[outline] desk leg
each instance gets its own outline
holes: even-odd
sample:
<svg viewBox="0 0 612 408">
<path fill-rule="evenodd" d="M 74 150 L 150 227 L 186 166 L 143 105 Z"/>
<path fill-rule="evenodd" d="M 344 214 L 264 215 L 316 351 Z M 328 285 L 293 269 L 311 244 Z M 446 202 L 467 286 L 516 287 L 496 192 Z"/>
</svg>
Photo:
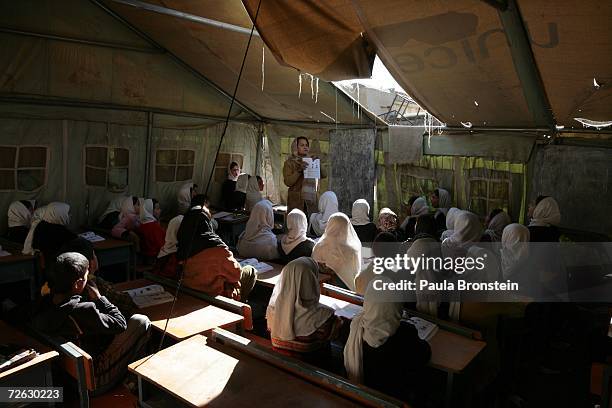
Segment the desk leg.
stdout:
<svg viewBox="0 0 612 408">
<path fill-rule="evenodd" d="M 142 378 L 140 375 L 137 375 L 138 387 L 139 407 L 146 407 L 147 405 L 144 401 L 144 394 L 143 396 L 144 391 L 143 387 Z"/>
<path fill-rule="evenodd" d="M 612 378 L 612 367 L 605 365 L 602 377 L 602 401 L 601 408 L 610 408 L 610 397 L 611 399 L 610 390 L 610 382 Z"/>
<path fill-rule="evenodd" d="M 452 372 L 448 372 L 447 375 L 446 393 L 445 396 L 445 406 L 446 408 L 450 408 L 452 405 L 452 395 L 453 385 L 454 375 Z"/>
<path fill-rule="evenodd" d="M 46 365 L 45 382 L 45 386 L 48 387 L 53 387 L 52 370 L 52 366 L 50 363 Z M 48 406 L 53 407 L 55 406 L 55 402 L 50 402 L 49 401 Z"/>
</svg>

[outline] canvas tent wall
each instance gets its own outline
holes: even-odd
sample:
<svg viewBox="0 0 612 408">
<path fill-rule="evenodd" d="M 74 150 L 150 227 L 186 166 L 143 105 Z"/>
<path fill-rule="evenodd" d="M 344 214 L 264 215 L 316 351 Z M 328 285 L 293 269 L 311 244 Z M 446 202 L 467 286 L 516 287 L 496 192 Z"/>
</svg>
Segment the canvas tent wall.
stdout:
<svg viewBox="0 0 612 408">
<path fill-rule="evenodd" d="M 275 146 L 273 139 L 264 143 L 264 127 L 282 126 L 284 136 L 299 133 L 302 120 L 311 133 L 327 138 L 330 127 L 372 127 L 372 117 L 367 113 L 357 114 L 355 103 L 331 84 L 282 66 L 271 57 L 265 62 L 263 71 L 267 84 L 262 92 L 262 42 L 253 47 L 248 55 L 245 71 L 217 162 L 215 156 L 235 83 L 248 35 L 229 36 L 225 30 L 192 26 L 185 28 L 181 20 L 139 9 L 134 17 L 143 26 L 137 28 L 100 2 L 64 1 L 29 1 L 4 3 L 0 15 L 0 171 L 5 175 L 0 196 L 0 212 L 5 213 L 10 201 L 34 197 L 43 203 L 63 199 L 72 205 L 73 227 L 94 221 L 113 196 L 127 194 L 154 196 L 160 200 L 168 215 L 174 211 L 176 190 L 185 182 L 191 180 L 204 187 L 212 170 L 213 178 L 209 193 L 216 202 L 230 160 L 237 160 L 250 174 L 263 173 L 265 146 Z M 223 1 L 225 14 L 213 16 L 249 26 L 248 16 L 238 1 L 231 7 Z M 278 165 L 272 166 L 268 160 L 267 168 L 276 183 L 267 182 L 269 190 L 278 190 Z M 6 227 L 6 218 L 0 217 L 0 231 Z M 234 15 L 237 4 L 242 14 Z M 150 37 L 164 42 L 164 47 Z M 145 35 L 141 29 L 152 30 Z"/>
</svg>

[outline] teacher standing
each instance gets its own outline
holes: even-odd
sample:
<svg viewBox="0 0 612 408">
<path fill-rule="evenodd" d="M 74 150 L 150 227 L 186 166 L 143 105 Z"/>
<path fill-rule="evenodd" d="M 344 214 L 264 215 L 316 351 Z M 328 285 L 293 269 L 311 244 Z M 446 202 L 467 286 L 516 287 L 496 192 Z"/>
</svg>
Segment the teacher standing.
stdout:
<svg viewBox="0 0 612 408">
<path fill-rule="evenodd" d="M 305 137 L 298 137 L 292 142 L 291 149 L 292 154 L 285 162 L 283 168 L 283 179 L 286 186 L 289 187 L 287 199 L 287 213 L 296 208 L 304 211 L 307 217 L 312 213 L 318 211 L 317 200 L 317 195 L 318 179 L 304 178 L 304 171 L 309 165 L 302 159 L 310 157 L 314 160 L 319 157 L 309 156 L 309 140 Z M 327 178 L 326 172 L 322 166 L 320 170 L 320 178 Z"/>
</svg>

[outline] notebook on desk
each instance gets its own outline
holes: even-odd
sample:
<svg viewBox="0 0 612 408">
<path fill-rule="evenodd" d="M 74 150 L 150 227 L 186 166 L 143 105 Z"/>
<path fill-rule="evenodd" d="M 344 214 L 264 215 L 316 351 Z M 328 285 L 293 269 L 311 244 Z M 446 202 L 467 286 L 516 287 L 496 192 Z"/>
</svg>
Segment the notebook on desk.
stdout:
<svg viewBox="0 0 612 408">
<path fill-rule="evenodd" d="M 136 305 L 140 309 L 152 306 L 169 302 L 173 300 L 174 296 L 165 290 L 161 285 L 155 284 L 123 291 L 130 296 Z"/>
</svg>

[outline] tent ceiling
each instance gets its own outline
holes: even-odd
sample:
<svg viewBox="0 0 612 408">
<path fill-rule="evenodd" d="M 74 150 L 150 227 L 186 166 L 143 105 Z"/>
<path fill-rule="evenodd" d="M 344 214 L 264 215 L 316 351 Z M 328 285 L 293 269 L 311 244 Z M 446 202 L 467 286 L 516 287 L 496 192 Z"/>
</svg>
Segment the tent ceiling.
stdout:
<svg viewBox="0 0 612 408">
<path fill-rule="evenodd" d="M 236 99 L 264 118 L 282 120 L 329 123 L 370 125 L 373 118 L 366 114 L 357 115 L 357 108 L 352 100 L 332 84 L 302 74 L 301 93 L 298 70 L 281 65 L 264 44 L 259 36 L 253 36 Z M 248 38 L 248 34 L 225 29 L 170 15 L 151 11 L 139 6 L 137 2 L 129 6 L 125 1 L 103 0 L 103 4 L 136 28 L 229 94 L 233 93 Z M 203 3 L 185 0 L 149 0 L 149 4 L 250 29 L 252 24 L 249 17 L 240 0 L 210 0 Z M 262 75 L 264 79 L 262 92 Z"/>
<path fill-rule="evenodd" d="M 352 0 L 352 6 L 360 22 L 347 31 L 364 31 L 383 61 L 400 85 L 425 108 L 449 125 L 460 126 L 460 122 L 471 122 L 473 126 L 488 126 L 521 128 L 551 126 L 555 123 L 575 127 L 581 127 L 573 118 L 582 117 L 593 120 L 612 120 L 612 25 L 612 3 L 593 0 L 578 3 L 568 0 L 510 0 L 509 11 L 501 11 L 482 0 L 439 0 L 426 2 L 414 0 Z M 306 38 L 291 38 L 301 45 L 302 61 L 312 61 L 325 47 L 342 50 L 342 40 L 331 36 L 324 45 L 308 40 L 309 32 L 301 30 L 311 25 L 315 18 L 307 0 L 294 0 L 291 7 L 278 7 L 261 15 L 262 19 L 292 24 L 291 31 L 296 36 L 303 32 Z M 281 31 L 268 21 L 262 21 L 258 25 L 264 40 Z M 339 7 L 323 9 L 321 19 L 330 22 L 344 9 Z M 292 66 L 317 72 L 317 67 L 294 61 Z M 526 45 L 522 52 L 517 52 L 517 33 L 522 35 Z M 508 18 L 518 1 L 518 19 Z M 252 9 L 258 0 L 242 0 Z M 534 108 L 534 101 L 541 101 L 539 116 Z M 328 63 L 322 58 L 318 69 L 323 70 Z M 356 24 L 348 18 L 342 24 Z M 593 78 L 597 79 L 599 87 L 594 87 Z M 525 76 L 525 69 L 533 74 Z M 533 59 L 538 70 L 533 69 Z"/>
</svg>

